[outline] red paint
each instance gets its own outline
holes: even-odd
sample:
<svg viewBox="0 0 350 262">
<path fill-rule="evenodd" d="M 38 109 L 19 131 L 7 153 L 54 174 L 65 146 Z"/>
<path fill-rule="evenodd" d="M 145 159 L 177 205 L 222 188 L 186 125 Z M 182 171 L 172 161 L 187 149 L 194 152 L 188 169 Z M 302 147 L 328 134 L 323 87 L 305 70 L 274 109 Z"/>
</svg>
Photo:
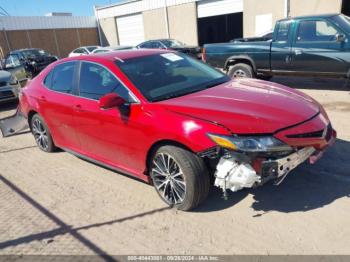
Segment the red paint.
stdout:
<svg viewBox="0 0 350 262">
<path fill-rule="evenodd" d="M 32 111 L 38 112 L 45 120 L 52 134 L 54 141 L 58 147 L 69 149 L 125 171 L 144 180 L 148 180 L 146 173 L 146 158 L 152 146 L 161 141 L 170 141 L 181 144 L 194 152 L 200 152 L 216 145 L 208 138 L 207 133 L 213 133 L 226 135 L 237 134 L 273 134 L 278 138 L 293 146 L 314 146 L 321 151 L 328 143 L 325 138 L 313 139 L 290 139 L 285 135 L 311 132 L 326 128 L 329 122 L 328 116 L 318 103 L 309 97 L 295 90 L 268 82 L 256 80 L 246 80 L 234 81 L 199 92 L 185 96 L 154 103 L 149 103 L 114 63 L 115 59 L 122 59 L 169 51 L 149 50 L 133 50 L 64 59 L 52 64 L 31 81 L 24 90 L 20 102 L 21 109 L 26 116 Z M 102 110 L 98 101 L 91 100 L 71 95 L 54 92 L 47 89 L 42 83 L 48 72 L 59 63 L 73 60 L 84 60 L 96 62 L 107 67 L 133 92 L 141 103 L 130 105 L 130 113 L 127 117 L 117 108 Z M 335 131 L 331 137 L 336 136 Z"/>
</svg>

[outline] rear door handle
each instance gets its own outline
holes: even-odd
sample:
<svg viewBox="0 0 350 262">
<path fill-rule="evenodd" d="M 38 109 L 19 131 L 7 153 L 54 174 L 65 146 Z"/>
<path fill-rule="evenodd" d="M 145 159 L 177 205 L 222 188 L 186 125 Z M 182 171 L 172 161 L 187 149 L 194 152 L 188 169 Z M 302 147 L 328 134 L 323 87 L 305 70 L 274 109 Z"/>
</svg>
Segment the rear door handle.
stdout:
<svg viewBox="0 0 350 262">
<path fill-rule="evenodd" d="M 46 102 L 47 101 L 45 96 L 40 96 L 39 100 L 43 102 Z"/>
</svg>

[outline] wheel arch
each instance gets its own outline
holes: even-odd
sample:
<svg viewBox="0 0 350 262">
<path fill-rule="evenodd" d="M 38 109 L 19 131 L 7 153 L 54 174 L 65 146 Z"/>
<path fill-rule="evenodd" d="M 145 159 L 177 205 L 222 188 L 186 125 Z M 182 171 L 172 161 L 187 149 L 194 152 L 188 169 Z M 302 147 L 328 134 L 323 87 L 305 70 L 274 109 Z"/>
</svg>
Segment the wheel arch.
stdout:
<svg viewBox="0 0 350 262">
<path fill-rule="evenodd" d="M 194 152 L 191 148 L 184 144 L 174 140 L 168 139 L 163 139 L 158 141 L 157 141 L 151 145 L 146 155 L 146 168 L 145 173 L 148 177 L 149 176 L 148 172 L 150 164 L 151 159 L 156 150 L 163 146 L 169 145 L 176 146 L 194 153 Z"/>
<path fill-rule="evenodd" d="M 27 116 L 28 121 L 28 125 L 31 131 L 32 128 L 31 125 L 31 121 L 33 117 L 35 114 L 39 114 L 38 112 L 34 110 L 30 110 L 27 115 L 28 117 Z"/>
<path fill-rule="evenodd" d="M 224 66 L 224 69 L 227 70 L 229 69 L 229 67 L 239 63 L 243 63 L 248 65 L 252 67 L 254 73 L 256 73 L 256 67 L 255 63 L 252 58 L 248 57 L 250 56 L 246 56 L 240 55 L 242 56 L 232 56 L 227 59 Z"/>
</svg>

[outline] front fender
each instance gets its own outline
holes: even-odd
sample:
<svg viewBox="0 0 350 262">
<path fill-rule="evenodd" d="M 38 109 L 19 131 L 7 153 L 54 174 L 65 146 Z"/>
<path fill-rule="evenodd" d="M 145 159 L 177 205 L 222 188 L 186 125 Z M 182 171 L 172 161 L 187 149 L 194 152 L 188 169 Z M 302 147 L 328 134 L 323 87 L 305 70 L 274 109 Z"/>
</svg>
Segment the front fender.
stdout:
<svg viewBox="0 0 350 262">
<path fill-rule="evenodd" d="M 153 140 L 149 147 L 149 148 L 154 144 L 160 141 L 167 140 L 174 141 L 183 145 L 190 149 L 193 152 L 198 153 L 213 147 L 217 145 L 208 137 L 207 133 L 212 133 L 224 135 L 230 135 L 231 133 L 228 129 L 218 124 L 198 118 L 192 117 L 189 115 L 185 115 L 168 110 L 164 110 L 164 112 L 157 116 L 157 122 L 154 126 L 155 135 Z"/>
</svg>

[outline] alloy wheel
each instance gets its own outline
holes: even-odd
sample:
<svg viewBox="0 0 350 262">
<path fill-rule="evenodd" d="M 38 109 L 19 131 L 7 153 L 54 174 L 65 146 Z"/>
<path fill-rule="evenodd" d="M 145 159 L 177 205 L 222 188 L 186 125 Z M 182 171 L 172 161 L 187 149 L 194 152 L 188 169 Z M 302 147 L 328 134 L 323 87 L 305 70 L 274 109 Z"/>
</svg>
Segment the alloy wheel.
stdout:
<svg viewBox="0 0 350 262">
<path fill-rule="evenodd" d="M 170 205 L 176 205 L 181 203 L 184 201 L 186 192 L 186 184 L 184 176 L 182 171 L 180 167 L 173 157 L 168 154 L 164 153 L 158 153 L 154 158 L 152 164 L 151 174 L 153 181 L 155 187 L 159 194 L 163 199 L 164 201 Z"/>
<path fill-rule="evenodd" d="M 47 151 L 49 146 L 49 140 L 47 132 L 43 124 L 40 120 L 36 118 L 33 122 L 32 125 L 32 130 L 35 140 L 37 144 L 42 150 Z"/>
<path fill-rule="evenodd" d="M 246 72 L 242 71 L 244 70 L 238 69 L 235 71 L 234 70 L 233 77 L 234 78 L 246 78 L 247 76 Z"/>
</svg>

